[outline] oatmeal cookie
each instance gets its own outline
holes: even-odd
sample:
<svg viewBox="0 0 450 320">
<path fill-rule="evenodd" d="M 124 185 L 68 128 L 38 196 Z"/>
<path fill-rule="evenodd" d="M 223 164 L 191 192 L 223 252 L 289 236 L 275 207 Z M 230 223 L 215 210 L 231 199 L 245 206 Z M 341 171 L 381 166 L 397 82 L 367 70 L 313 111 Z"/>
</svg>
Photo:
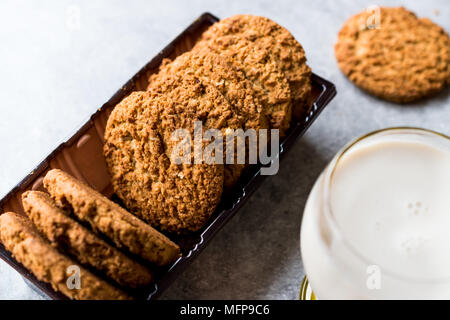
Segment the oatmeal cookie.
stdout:
<svg viewBox="0 0 450 320">
<path fill-rule="evenodd" d="M 359 87 L 380 98 L 399 103 L 407 103 L 437 93 L 450 83 L 450 42 L 448 34 L 440 27 L 426 18 L 419 18 L 413 13 L 404 8 L 392 8 L 382 7 L 380 11 L 380 23 L 379 28 L 375 25 L 374 12 L 365 11 L 350 18 L 340 30 L 335 48 L 335 54 L 340 68 L 347 77 Z"/>
<path fill-rule="evenodd" d="M 175 261 L 180 256 L 180 250 L 178 246 L 165 236 L 96 191 L 63 171 L 56 169 L 48 171 L 44 179 L 44 185 L 59 207 L 71 210 L 78 219 L 87 223 L 95 231 L 104 235 L 110 239 L 120 248 L 127 248 L 130 252 L 140 256 L 145 259 L 158 265 L 166 265 Z"/>
<path fill-rule="evenodd" d="M 269 128 L 269 123 L 262 109 L 262 106 L 254 91 L 251 83 L 246 79 L 242 73 L 234 69 L 232 61 L 225 56 L 211 52 L 198 50 L 197 52 L 187 52 L 179 56 L 172 62 L 168 60 L 164 61 L 160 69 L 159 73 L 152 75 L 149 81 L 148 91 L 157 91 L 163 94 L 172 89 L 167 86 L 174 83 L 169 79 L 175 75 L 186 79 L 186 75 L 192 76 L 200 82 L 215 88 L 221 93 L 229 104 L 242 127 L 243 130 L 253 129 L 257 132 L 261 129 L 265 129 Z M 230 189 L 237 181 L 244 166 L 243 164 L 225 165 L 225 176 L 224 185 L 225 189 Z M 246 151 L 248 154 L 248 145 Z"/>
<path fill-rule="evenodd" d="M 224 169 L 222 164 L 194 163 L 194 155 L 199 154 L 193 149 L 194 137 L 194 120 L 200 121 L 204 128 L 221 128 L 226 125 L 237 128 L 240 124 L 218 92 L 212 91 L 199 82 L 195 83 L 190 82 L 184 85 L 182 81 L 178 81 L 176 85 L 164 95 L 147 92 L 134 92 L 117 105 L 110 116 L 106 127 L 104 151 L 114 190 L 127 207 L 131 211 L 154 226 L 170 232 L 180 233 L 199 230 L 209 218 L 221 199 L 224 177 Z M 178 162 L 172 159 L 177 152 L 178 139 L 172 140 L 172 133 L 181 128 L 189 140 L 185 144 L 189 148 L 186 161 Z M 205 147 L 200 143 L 200 149 Z"/>
<path fill-rule="evenodd" d="M 109 277 L 121 285 L 136 288 L 151 283 L 153 277 L 151 272 L 143 266 L 135 262 L 119 251 L 101 239 L 92 232 L 67 215 L 63 210 L 57 207 L 55 203 L 48 194 L 37 191 L 28 191 L 22 195 L 22 201 L 26 213 L 39 231 L 49 240 L 51 244 L 63 251 L 67 252 L 73 256 L 83 264 L 91 266 L 103 272 Z"/>
<path fill-rule="evenodd" d="M 159 73 L 152 75 L 149 81 L 148 90 L 167 90 L 165 84 L 170 82 L 169 78 L 174 74 L 179 74 L 182 78 L 186 74 L 190 74 L 203 83 L 213 86 L 219 91 L 230 104 L 239 120 L 243 125 L 243 129 L 253 129 L 268 128 L 268 121 L 263 112 L 261 103 L 256 96 L 251 83 L 246 79 L 242 73 L 235 70 L 232 60 L 226 56 L 217 54 L 212 52 L 198 50 L 197 52 L 189 51 L 179 56 L 173 61 L 165 60 L 162 65 Z"/>
<path fill-rule="evenodd" d="M 288 82 L 285 76 L 275 62 L 270 51 L 256 43 L 241 37 L 228 35 L 211 39 L 210 41 L 202 41 L 195 46 L 193 50 L 211 51 L 225 56 L 231 61 L 238 71 L 242 73 L 251 83 L 257 98 L 262 102 L 263 110 L 269 121 L 271 128 L 280 130 L 280 136 L 284 136 L 286 132 L 289 128 L 292 117 L 292 107 L 291 94 Z"/>
<path fill-rule="evenodd" d="M 80 289 L 69 289 L 67 285 L 68 278 L 72 273 L 68 274 L 69 267 L 78 265 L 78 263 L 58 251 L 45 240 L 41 237 L 30 221 L 24 217 L 12 212 L 8 212 L 0 215 L 0 239 L 3 244 L 16 260 L 22 264 L 40 280 L 51 284 L 54 289 L 62 293 L 71 299 L 88 300 L 102 300 L 131 299 L 128 295 L 99 278 L 87 270 L 80 266 L 81 285 Z"/>
<path fill-rule="evenodd" d="M 306 62 L 306 56 L 302 47 L 289 31 L 275 22 L 265 17 L 249 15 L 234 15 L 234 16 L 224 19 L 213 25 L 203 34 L 200 43 L 196 46 L 204 46 L 203 42 L 215 41 L 219 38 L 225 36 L 237 37 L 245 39 L 258 46 L 270 53 L 270 60 L 273 61 L 286 78 L 289 85 L 292 102 L 294 117 L 299 118 L 309 110 L 308 100 L 311 90 L 311 71 Z"/>
</svg>

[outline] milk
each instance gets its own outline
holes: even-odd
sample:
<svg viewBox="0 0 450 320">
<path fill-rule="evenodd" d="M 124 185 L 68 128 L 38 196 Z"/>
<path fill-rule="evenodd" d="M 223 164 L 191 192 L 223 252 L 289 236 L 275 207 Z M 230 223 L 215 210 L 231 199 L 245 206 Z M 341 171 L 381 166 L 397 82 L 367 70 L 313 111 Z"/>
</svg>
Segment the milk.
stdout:
<svg viewBox="0 0 450 320">
<path fill-rule="evenodd" d="M 358 142 L 331 163 L 315 184 L 304 211 L 301 234 L 301 245 L 303 261 L 308 278 L 314 292 L 319 299 L 338 298 L 358 299 L 383 298 L 450 298 L 450 148 L 448 139 L 431 133 L 407 129 L 403 131 L 383 132 L 369 137 Z"/>
</svg>

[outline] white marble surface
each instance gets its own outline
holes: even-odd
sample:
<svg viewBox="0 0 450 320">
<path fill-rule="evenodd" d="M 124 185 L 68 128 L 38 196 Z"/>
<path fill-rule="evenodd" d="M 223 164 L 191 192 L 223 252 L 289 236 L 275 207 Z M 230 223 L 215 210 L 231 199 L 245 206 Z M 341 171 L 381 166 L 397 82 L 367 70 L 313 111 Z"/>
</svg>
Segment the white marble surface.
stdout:
<svg viewBox="0 0 450 320">
<path fill-rule="evenodd" d="M 411 105 L 399 106 L 370 97 L 349 83 L 338 69 L 334 58 L 333 47 L 337 31 L 347 18 L 372 4 L 403 5 L 437 22 L 450 32 L 450 3 L 446 0 L 410 1 L 356 1 L 352 0 L 220 1 L 105 1 L 33 1 L 1 0 L 0 5 L 0 197 L 5 194 L 43 158 L 82 123 L 143 65 L 190 23 L 203 12 L 208 11 L 222 18 L 239 13 L 250 13 L 270 17 L 288 28 L 306 49 L 309 63 L 314 72 L 334 82 L 339 94 L 285 160 L 277 176 L 270 177 L 245 207 L 218 235 L 201 255 L 165 294 L 162 298 L 217 298 L 296 299 L 303 273 L 299 249 L 299 229 L 302 210 L 308 193 L 316 177 L 337 150 L 352 138 L 378 128 L 405 125 L 424 127 L 450 134 L 450 111 L 448 90 L 437 97 Z M 39 299 L 38 295 L 29 289 L 14 270 L 0 261 L 0 299 Z"/>
</svg>

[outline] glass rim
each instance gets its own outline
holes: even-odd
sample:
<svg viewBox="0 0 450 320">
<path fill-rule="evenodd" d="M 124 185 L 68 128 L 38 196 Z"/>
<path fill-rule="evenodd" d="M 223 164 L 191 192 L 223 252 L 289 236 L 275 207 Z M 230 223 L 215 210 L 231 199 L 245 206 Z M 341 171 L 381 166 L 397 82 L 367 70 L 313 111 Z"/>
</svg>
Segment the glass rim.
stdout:
<svg viewBox="0 0 450 320">
<path fill-rule="evenodd" d="M 396 133 L 418 133 L 425 134 L 431 137 L 436 137 L 446 139 L 450 144 L 450 137 L 437 131 L 418 127 L 403 126 L 401 127 L 392 127 L 376 130 L 363 135 L 351 141 L 342 148 L 341 148 L 328 165 L 324 172 L 324 190 L 323 188 L 325 210 L 324 211 L 325 217 L 331 226 L 335 234 L 357 259 L 369 265 L 377 265 L 383 273 L 393 278 L 418 283 L 430 283 L 434 282 L 441 283 L 450 281 L 450 271 L 448 276 L 442 277 L 413 277 L 403 275 L 382 266 L 372 261 L 364 255 L 348 241 L 341 229 L 338 222 L 333 214 L 332 207 L 330 201 L 330 192 L 332 185 L 333 176 L 342 158 L 356 145 L 362 141 L 380 134 L 389 132 Z"/>
</svg>

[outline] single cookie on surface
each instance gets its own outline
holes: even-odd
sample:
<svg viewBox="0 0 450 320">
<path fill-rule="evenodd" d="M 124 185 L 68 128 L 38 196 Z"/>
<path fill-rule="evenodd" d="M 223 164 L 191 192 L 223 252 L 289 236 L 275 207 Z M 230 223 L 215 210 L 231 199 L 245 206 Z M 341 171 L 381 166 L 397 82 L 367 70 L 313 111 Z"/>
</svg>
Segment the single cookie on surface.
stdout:
<svg viewBox="0 0 450 320">
<path fill-rule="evenodd" d="M 379 25 L 377 25 L 377 11 L 365 11 L 350 18 L 340 30 L 335 48 L 335 54 L 340 68 L 347 77 L 359 87 L 380 98 L 399 103 L 405 103 L 417 100 L 437 93 L 450 83 L 450 40 L 448 35 L 443 29 L 426 18 L 419 18 L 413 13 L 402 7 L 396 8 L 381 7 L 379 11 Z"/>
<path fill-rule="evenodd" d="M 195 52 L 189 51 L 179 56 L 173 61 L 165 60 L 160 69 L 159 73 L 152 75 L 149 80 L 148 90 L 157 92 L 164 94 L 173 89 L 169 85 L 179 85 L 177 82 L 169 80 L 173 77 L 178 77 L 185 80 L 187 74 L 191 76 L 207 86 L 211 86 L 219 91 L 230 105 L 230 108 L 237 120 L 243 130 L 254 129 L 257 134 L 260 129 L 269 129 L 269 123 L 263 111 L 262 105 L 256 95 L 251 83 L 246 79 L 242 73 L 235 70 L 232 62 L 228 57 L 211 52 L 199 50 Z M 225 166 L 225 173 L 224 188 L 229 189 L 236 183 L 246 164 L 231 164 Z M 244 152 L 248 153 L 248 145 Z"/>
<path fill-rule="evenodd" d="M 83 264 L 89 265 L 103 272 L 109 277 L 121 285 L 136 288 L 151 283 L 153 277 L 151 272 L 143 266 L 135 262 L 119 251 L 105 242 L 91 231 L 87 229 L 67 215 L 59 208 L 55 204 L 48 194 L 36 191 L 27 191 L 22 196 L 22 201 L 25 211 L 38 230 L 49 240 L 52 245 L 70 254 Z"/>
<path fill-rule="evenodd" d="M 286 78 L 289 85 L 293 108 L 294 117 L 299 118 L 309 110 L 308 100 L 311 90 L 311 71 L 306 62 L 306 56 L 302 47 L 289 31 L 275 22 L 265 17 L 256 16 L 248 15 L 235 15 L 217 22 L 212 26 L 203 34 L 199 44 L 196 46 L 204 46 L 203 42 L 214 41 L 222 41 L 217 39 L 221 37 L 243 38 L 247 40 L 270 53 L 271 59 Z"/>
<path fill-rule="evenodd" d="M 104 154 L 111 177 L 113 188 L 129 210 L 154 226 L 170 232 L 180 233 L 199 230 L 205 224 L 220 201 L 223 189 L 224 173 L 224 164 L 194 163 L 194 155 L 198 154 L 193 148 L 194 120 L 200 121 L 204 128 L 221 128 L 225 124 L 233 128 L 241 126 L 222 96 L 217 91 L 194 80 L 188 82 L 189 76 L 185 75 L 186 82 L 175 78 L 176 85 L 164 95 L 147 92 L 134 92 L 116 106 L 109 118 L 105 132 Z M 187 135 L 186 147 L 190 148 L 186 158 L 178 164 L 171 157 L 177 153 L 179 141 L 171 138 L 176 129 L 182 129 Z"/>
<path fill-rule="evenodd" d="M 118 205 L 108 199 L 90 187 L 61 170 L 57 169 L 53 169 L 48 172 L 44 179 L 44 185 L 59 207 L 64 208 L 69 208 L 77 218 L 89 224 L 93 230 L 104 235 L 113 241 L 117 246 L 121 248 L 125 247 L 132 253 L 136 254 L 149 261 L 161 266 L 174 262 L 180 255 L 180 250 L 178 246 L 165 236 Z"/>
<path fill-rule="evenodd" d="M 59 252 L 41 237 L 30 221 L 24 217 L 11 212 L 0 215 L 0 240 L 8 251 L 10 251 L 13 257 L 36 276 L 39 280 L 51 284 L 54 289 L 62 293 L 71 299 L 88 300 L 115 300 L 132 299 L 129 296 L 91 273 L 82 267 L 76 262 Z M 80 271 L 80 289 L 69 289 L 67 282 L 69 276 L 74 275 L 69 271 L 72 266 L 78 266 Z"/>
</svg>

